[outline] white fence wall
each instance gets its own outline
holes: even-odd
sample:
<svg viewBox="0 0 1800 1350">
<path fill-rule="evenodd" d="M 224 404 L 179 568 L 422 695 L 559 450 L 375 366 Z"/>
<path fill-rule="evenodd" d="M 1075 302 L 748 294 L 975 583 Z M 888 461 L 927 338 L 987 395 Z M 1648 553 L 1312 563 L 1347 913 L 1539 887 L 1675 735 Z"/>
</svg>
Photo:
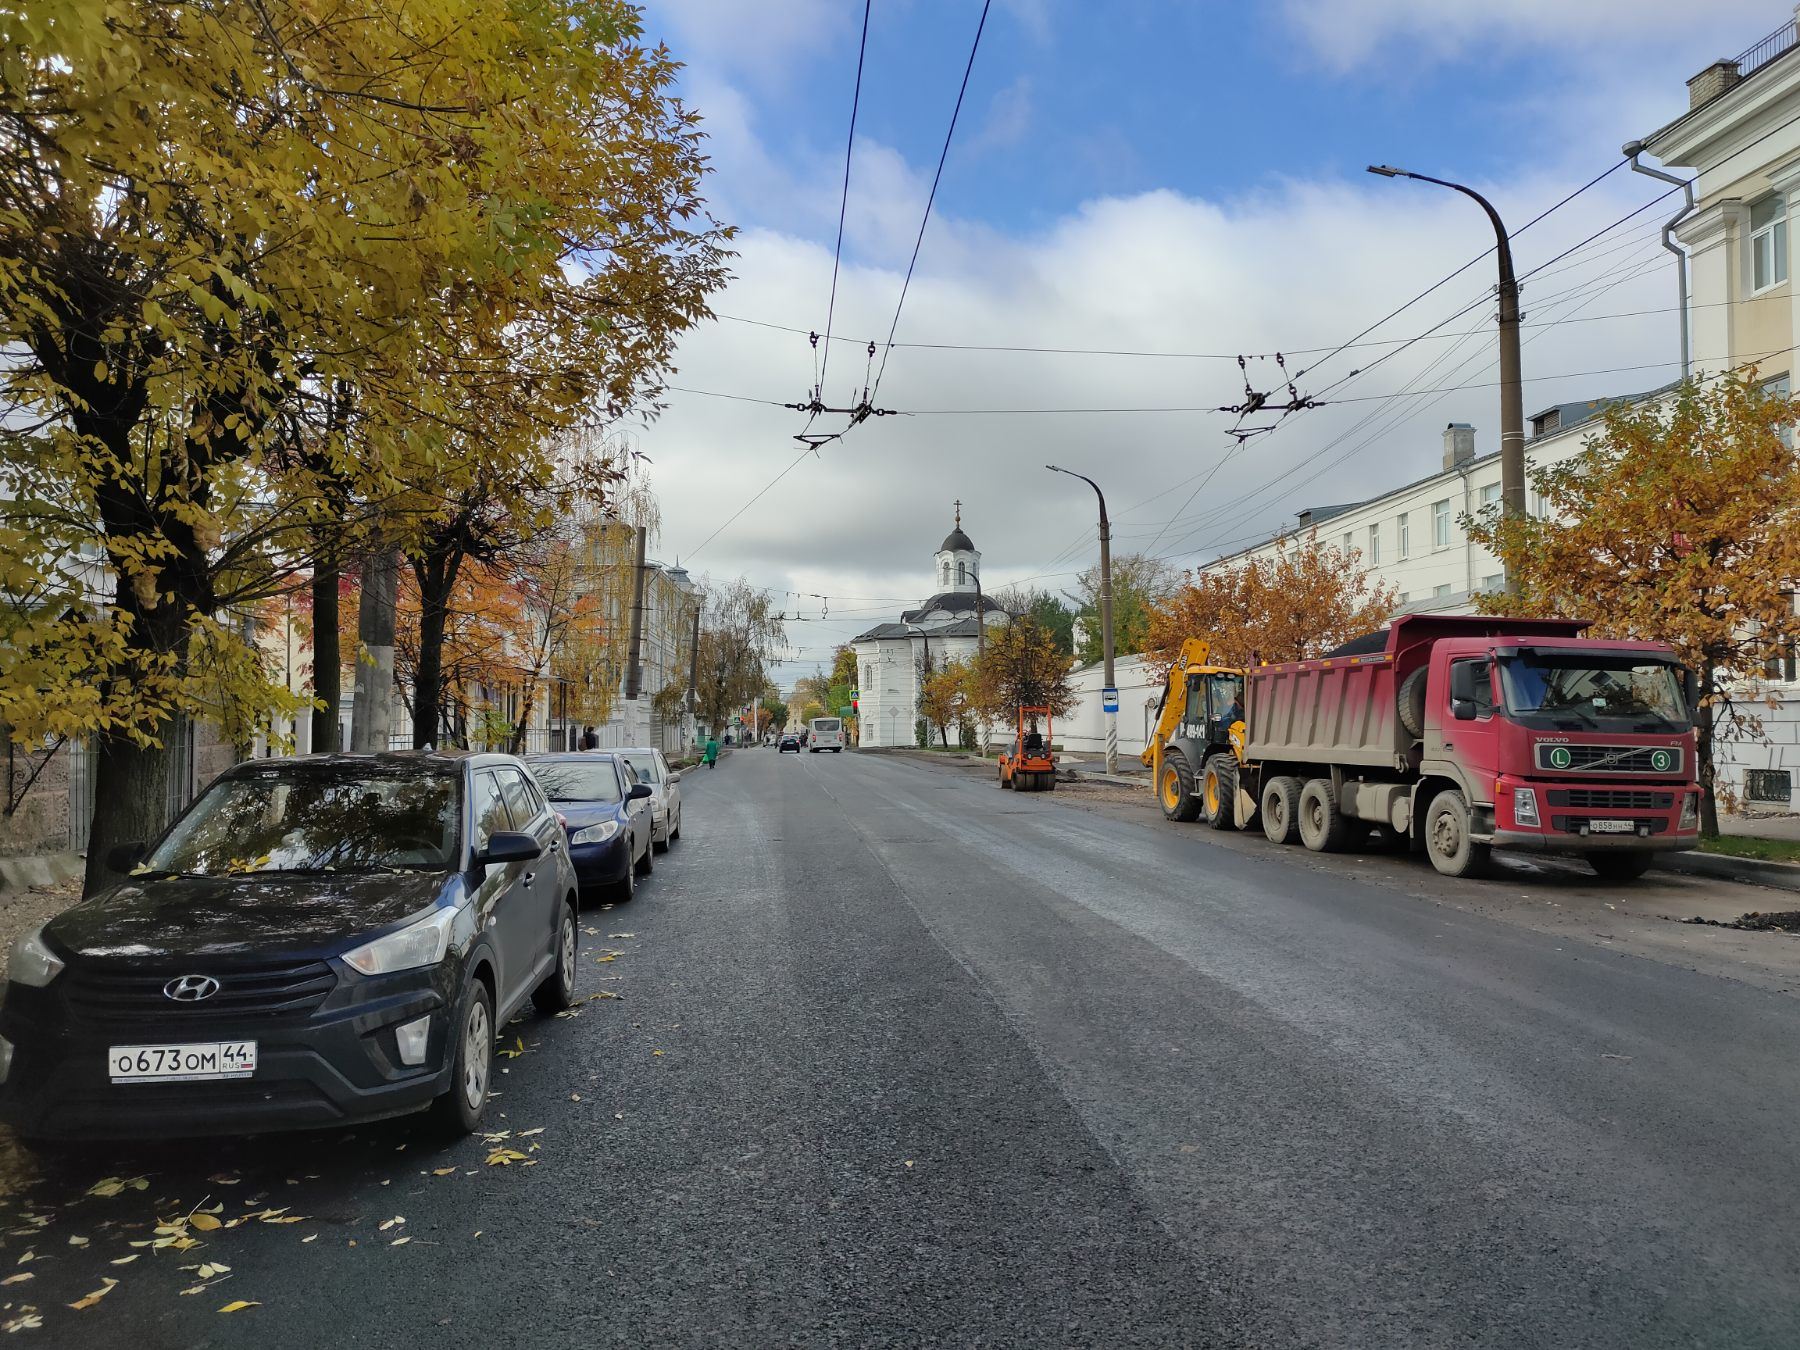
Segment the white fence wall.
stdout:
<svg viewBox="0 0 1800 1350">
<path fill-rule="evenodd" d="M 1120 695 L 1118 718 L 1118 750 L 1121 760 L 1134 760 L 1145 748 L 1156 717 L 1156 708 L 1165 684 L 1161 673 L 1142 656 L 1119 657 L 1115 662 L 1115 676 Z M 1070 752 L 1104 754 L 1105 731 L 1101 692 L 1103 685 L 1103 665 L 1095 664 L 1073 670 L 1070 679 L 1077 691 L 1077 706 L 1055 725 L 1055 742 Z"/>
</svg>

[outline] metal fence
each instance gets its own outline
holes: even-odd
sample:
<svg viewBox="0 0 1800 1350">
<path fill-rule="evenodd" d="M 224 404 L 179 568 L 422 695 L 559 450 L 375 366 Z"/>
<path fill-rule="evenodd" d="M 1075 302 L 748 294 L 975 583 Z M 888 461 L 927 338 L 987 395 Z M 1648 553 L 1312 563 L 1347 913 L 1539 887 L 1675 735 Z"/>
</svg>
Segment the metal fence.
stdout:
<svg viewBox="0 0 1800 1350">
<path fill-rule="evenodd" d="M 1800 25 L 1791 19 L 1780 27 L 1738 56 L 1735 62 L 1741 75 L 1746 75 L 1776 59 L 1800 44 Z"/>
</svg>

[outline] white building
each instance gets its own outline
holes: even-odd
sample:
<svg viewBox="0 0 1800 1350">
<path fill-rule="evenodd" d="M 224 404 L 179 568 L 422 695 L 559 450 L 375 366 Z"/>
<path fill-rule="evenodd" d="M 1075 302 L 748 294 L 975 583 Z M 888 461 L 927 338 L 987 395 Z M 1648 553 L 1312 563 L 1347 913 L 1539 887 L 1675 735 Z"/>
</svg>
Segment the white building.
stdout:
<svg viewBox="0 0 1800 1350">
<path fill-rule="evenodd" d="M 860 745 L 870 748 L 915 746 L 923 671 L 940 669 L 949 660 L 972 660 L 978 650 L 981 622 L 1002 626 L 1010 617 L 992 601 L 981 596 L 979 574 L 981 555 L 961 528 L 958 508 L 955 525 L 934 556 L 934 576 L 938 591 L 916 608 L 902 613 L 898 620 L 877 625 L 851 640 L 859 671 Z"/>
</svg>

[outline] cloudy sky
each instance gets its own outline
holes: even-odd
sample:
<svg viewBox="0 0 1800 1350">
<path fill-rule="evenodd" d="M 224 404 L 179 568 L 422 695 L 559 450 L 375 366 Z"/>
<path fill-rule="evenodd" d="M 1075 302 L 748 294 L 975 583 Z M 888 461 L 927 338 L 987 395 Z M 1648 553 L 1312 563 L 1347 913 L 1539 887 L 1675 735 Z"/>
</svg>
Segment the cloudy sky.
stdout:
<svg viewBox="0 0 1800 1350">
<path fill-rule="evenodd" d="M 1527 408 L 1654 387 L 1677 373 L 1674 272 L 1656 234 L 1674 201 L 1648 207 L 1563 259 L 1549 260 L 1663 194 L 1664 186 L 1621 169 L 1526 231 L 1524 223 L 1618 161 L 1621 142 L 1645 136 L 1686 108 L 1685 80 L 1713 59 L 1748 48 L 1792 13 L 1775 0 L 1219 0 L 995 0 L 876 403 L 893 410 L 796 465 L 804 416 L 765 403 L 803 400 L 816 377 L 807 331 L 825 329 L 862 5 L 848 0 L 649 0 L 647 23 L 687 63 L 683 93 L 707 120 L 715 214 L 741 228 L 733 283 L 713 301 L 720 318 L 683 343 L 672 395 L 667 413 L 636 432 L 664 507 L 660 555 L 716 577 L 746 575 L 794 616 L 786 680 L 829 658 L 830 647 L 931 591 L 930 560 L 959 498 L 990 589 L 1017 580 L 1062 589 L 1095 557 L 1092 493 L 1042 467 L 1057 462 L 1100 480 L 1113 512 L 1116 553 L 1146 550 L 1188 567 L 1266 536 L 1307 505 L 1359 500 L 1435 468 L 1446 421 L 1473 422 L 1482 454 L 1498 448 L 1490 260 L 1481 260 L 1347 351 L 1331 350 L 1488 247 L 1492 235 L 1475 205 L 1440 188 L 1365 174 L 1379 162 L 1466 182 L 1491 196 L 1512 228 L 1525 287 Z M 828 404 L 854 402 L 868 374 L 867 343 L 886 339 L 980 10 L 980 0 L 873 0 L 826 386 Z M 1333 400 L 1235 448 L 1231 416 L 1206 410 L 1242 397 L 1241 353 L 1258 388 L 1277 387 L 1280 350 L 1302 391 Z M 968 346 L 1102 349 L 1135 355 L 965 350 Z"/>
</svg>

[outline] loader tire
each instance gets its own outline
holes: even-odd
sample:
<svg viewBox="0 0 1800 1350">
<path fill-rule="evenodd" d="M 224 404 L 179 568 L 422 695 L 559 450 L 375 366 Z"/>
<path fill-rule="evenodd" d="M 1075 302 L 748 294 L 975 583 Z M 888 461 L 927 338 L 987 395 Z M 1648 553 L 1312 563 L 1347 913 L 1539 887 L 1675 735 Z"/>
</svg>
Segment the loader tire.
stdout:
<svg viewBox="0 0 1800 1350">
<path fill-rule="evenodd" d="M 1402 728 L 1415 740 L 1424 736 L 1427 668 L 1421 667 L 1410 674 L 1401 682 L 1397 694 L 1397 715 Z"/>
<path fill-rule="evenodd" d="M 1299 803 L 1302 786 L 1301 780 L 1291 776 L 1277 776 L 1270 779 L 1264 786 L 1261 798 L 1261 816 L 1265 836 L 1273 843 L 1287 845 L 1299 843 Z"/>
<path fill-rule="evenodd" d="M 1309 850 L 1317 852 L 1342 852 L 1350 843 L 1352 822 L 1342 814 L 1330 779 L 1318 778 L 1307 781 L 1301 789 L 1298 814 L 1301 841 Z"/>
<path fill-rule="evenodd" d="M 1214 755 L 1207 761 L 1204 797 L 1207 822 L 1217 831 L 1233 831 L 1237 829 L 1236 815 L 1237 765 L 1231 757 L 1226 755 Z"/>
<path fill-rule="evenodd" d="M 1157 789 L 1159 802 L 1166 818 L 1177 822 L 1191 822 L 1199 816 L 1201 803 L 1195 794 L 1192 768 L 1181 751 L 1171 750 L 1165 754 Z"/>
</svg>

